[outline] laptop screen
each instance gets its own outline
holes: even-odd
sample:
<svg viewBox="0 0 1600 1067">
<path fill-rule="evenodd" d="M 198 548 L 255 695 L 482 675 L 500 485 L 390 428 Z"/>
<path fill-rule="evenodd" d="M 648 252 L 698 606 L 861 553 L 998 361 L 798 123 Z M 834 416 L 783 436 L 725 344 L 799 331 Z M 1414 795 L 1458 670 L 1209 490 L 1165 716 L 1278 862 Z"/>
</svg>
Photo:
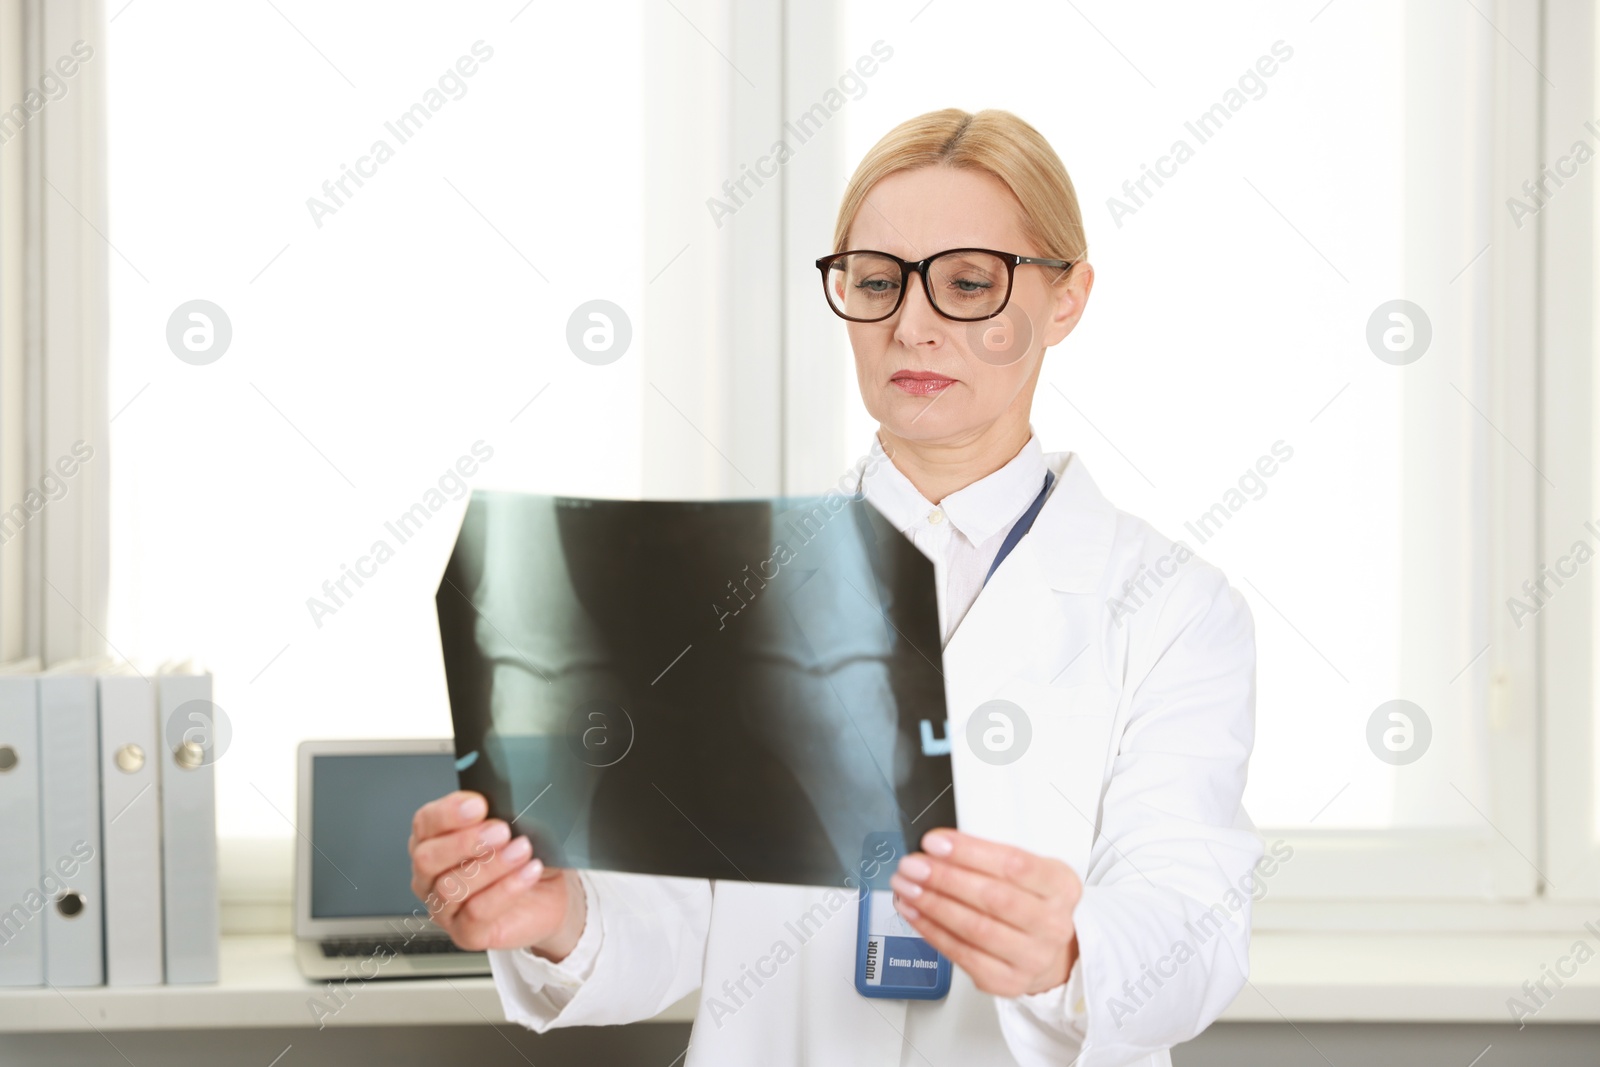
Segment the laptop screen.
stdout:
<svg viewBox="0 0 1600 1067">
<path fill-rule="evenodd" d="M 452 753 L 390 753 L 350 755 L 316 755 L 312 757 L 310 914 L 313 919 L 348 918 L 380 918 L 412 914 L 424 907 L 412 892 L 408 841 L 413 815 L 420 806 L 457 789 L 457 777 Z"/>
</svg>

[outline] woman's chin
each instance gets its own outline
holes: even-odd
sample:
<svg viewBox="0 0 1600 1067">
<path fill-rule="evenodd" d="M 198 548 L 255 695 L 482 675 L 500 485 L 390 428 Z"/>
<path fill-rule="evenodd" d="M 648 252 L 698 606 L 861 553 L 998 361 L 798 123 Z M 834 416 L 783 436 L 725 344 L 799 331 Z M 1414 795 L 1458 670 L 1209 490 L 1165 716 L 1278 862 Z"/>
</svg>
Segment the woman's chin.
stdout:
<svg viewBox="0 0 1600 1067">
<path fill-rule="evenodd" d="M 890 397 L 879 420 L 885 430 L 902 440 L 932 442 L 962 436 L 971 421 L 957 404 L 951 404 L 949 400 L 919 399 L 902 397 Z"/>
</svg>

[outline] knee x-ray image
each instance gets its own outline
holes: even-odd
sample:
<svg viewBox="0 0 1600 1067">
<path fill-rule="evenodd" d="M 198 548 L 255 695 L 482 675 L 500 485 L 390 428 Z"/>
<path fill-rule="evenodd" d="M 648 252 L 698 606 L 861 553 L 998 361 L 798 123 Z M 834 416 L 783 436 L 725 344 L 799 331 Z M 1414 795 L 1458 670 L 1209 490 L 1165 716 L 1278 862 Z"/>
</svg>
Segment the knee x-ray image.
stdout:
<svg viewBox="0 0 1600 1067">
<path fill-rule="evenodd" d="M 933 565 L 860 496 L 702 502 L 604 500 L 476 491 L 436 599 L 462 788 L 479 791 L 550 866 L 825 886 L 855 885 L 866 840 L 896 831 L 912 842 L 931 827 L 955 823 Z"/>
</svg>

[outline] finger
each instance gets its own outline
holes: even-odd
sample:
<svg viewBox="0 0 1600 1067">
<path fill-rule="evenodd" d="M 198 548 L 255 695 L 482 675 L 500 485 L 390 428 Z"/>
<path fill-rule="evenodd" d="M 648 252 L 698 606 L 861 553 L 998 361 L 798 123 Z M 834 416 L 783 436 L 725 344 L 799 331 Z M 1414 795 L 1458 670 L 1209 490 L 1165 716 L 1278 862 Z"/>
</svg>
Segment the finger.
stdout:
<svg viewBox="0 0 1600 1067">
<path fill-rule="evenodd" d="M 443 873 L 434 883 L 433 892 L 439 899 L 438 907 L 433 911 L 435 921 L 443 925 L 449 922 L 468 902 L 507 875 L 528 865 L 533 858 L 531 844 L 527 836 L 521 836 L 498 849 L 486 860 L 464 864 Z"/>
<path fill-rule="evenodd" d="M 561 877 L 561 871 L 547 869 L 539 859 L 528 861 L 470 897 L 454 917 L 450 927 L 451 937 L 461 947 L 476 950 L 501 947 L 522 942 L 521 933 L 511 928 L 511 921 L 519 912 L 519 906 L 526 894 L 547 880 Z"/>
<path fill-rule="evenodd" d="M 996 995 L 1018 995 L 1010 992 L 1013 987 L 1022 988 L 1021 976 L 1002 960 L 966 941 L 919 911 L 914 905 L 901 901 L 898 909 L 916 931 L 938 951 L 969 974 L 983 991 Z"/>
<path fill-rule="evenodd" d="M 1067 865 L 1012 846 L 992 841 L 949 828 L 939 828 L 926 833 L 922 840 L 923 849 L 933 857 L 1002 879 L 1040 896 L 1056 896 L 1077 888 L 1078 878 Z"/>
<path fill-rule="evenodd" d="M 488 807 L 487 802 L 481 794 L 469 791 L 457 791 L 423 805 L 414 815 L 412 827 L 412 837 L 419 843 L 429 838 L 461 829 L 483 820 L 487 815 Z"/>
<path fill-rule="evenodd" d="M 412 866 L 414 879 L 425 888 L 430 888 L 438 877 L 452 868 L 475 859 L 480 861 L 487 860 L 495 849 L 511 839 L 511 828 L 503 820 L 487 820 L 476 826 L 420 841 L 412 851 Z"/>
<path fill-rule="evenodd" d="M 1062 904 L 1056 900 L 1044 898 L 995 877 L 915 852 L 902 860 L 891 882 L 895 889 L 914 903 L 922 890 L 933 891 L 960 901 L 968 907 L 1024 933 L 1057 935 Z"/>
<path fill-rule="evenodd" d="M 914 893 L 918 886 L 896 876 L 890 883 L 901 896 L 902 903 L 970 945 L 981 946 L 985 953 L 1020 969 L 1034 969 L 1045 960 L 1051 949 L 1037 936 L 975 909 L 961 901 L 932 889 Z"/>
</svg>

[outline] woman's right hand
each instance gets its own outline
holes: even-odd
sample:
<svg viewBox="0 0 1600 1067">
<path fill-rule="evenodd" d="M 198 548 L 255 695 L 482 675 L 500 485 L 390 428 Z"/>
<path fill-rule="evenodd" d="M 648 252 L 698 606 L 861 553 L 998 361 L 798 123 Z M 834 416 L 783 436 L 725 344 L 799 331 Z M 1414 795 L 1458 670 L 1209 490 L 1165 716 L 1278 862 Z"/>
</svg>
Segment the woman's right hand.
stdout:
<svg viewBox="0 0 1600 1067">
<path fill-rule="evenodd" d="M 412 891 L 426 904 L 431 918 L 464 950 L 526 948 L 558 962 L 569 954 L 583 931 L 586 918 L 585 896 L 575 871 L 549 870 L 534 856 L 526 835 L 511 840 L 510 826 L 501 819 L 487 819 L 487 803 L 481 794 L 460 790 L 425 805 L 415 813 L 408 849 L 412 860 Z"/>
</svg>

